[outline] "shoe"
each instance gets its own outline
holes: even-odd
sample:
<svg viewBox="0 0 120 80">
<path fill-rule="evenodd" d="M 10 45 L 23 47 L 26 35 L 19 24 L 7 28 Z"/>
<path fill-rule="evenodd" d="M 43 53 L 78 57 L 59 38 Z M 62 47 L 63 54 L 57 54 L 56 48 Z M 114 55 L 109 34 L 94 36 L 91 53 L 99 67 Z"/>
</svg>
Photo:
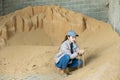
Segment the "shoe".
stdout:
<svg viewBox="0 0 120 80">
<path fill-rule="evenodd" d="M 69 70 L 67 68 L 66 70 L 62 70 L 62 73 L 63 77 L 67 77 L 73 73 L 69 72 Z"/>
</svg>

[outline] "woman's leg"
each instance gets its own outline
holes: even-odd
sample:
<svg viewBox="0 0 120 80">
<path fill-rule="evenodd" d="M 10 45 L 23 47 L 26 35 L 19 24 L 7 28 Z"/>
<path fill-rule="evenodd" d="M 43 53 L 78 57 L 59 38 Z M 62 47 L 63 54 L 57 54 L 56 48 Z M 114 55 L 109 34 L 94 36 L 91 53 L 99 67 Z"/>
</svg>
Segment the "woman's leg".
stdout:
<svg viewBox="0 0 120 80">
<path fill-rule="evenodd" d="M 61 70 L 65 70 L 67 68 L 70 58 L 71 57 L 67 54 L 65 54 L 56 65 L 56 67 L 60 68 Z"/>
<path fill-rule="evenodd" d="M 77 59 L 73 59 L 71 64 L 68 64 L 68 67 L 71 68 L 76 68 L 82 65 L 83 64 L 82 60 Z"/>
</svg>

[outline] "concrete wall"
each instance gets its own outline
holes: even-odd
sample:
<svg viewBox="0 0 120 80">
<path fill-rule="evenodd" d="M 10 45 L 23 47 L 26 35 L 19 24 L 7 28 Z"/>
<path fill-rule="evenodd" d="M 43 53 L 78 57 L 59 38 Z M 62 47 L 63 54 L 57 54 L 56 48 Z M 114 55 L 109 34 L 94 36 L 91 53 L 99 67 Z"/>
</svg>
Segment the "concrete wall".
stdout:
<svg viewBox="0 0 120 80">
<path fill-rule="evenodd" d="M 2 0 L 0 0 L 0 15 L 3 15 L 3 4 Z"/>
<path fill-rule="evenodd" d="M 4 2 L 4 14 L 7 14 L 14 11 L 18 9 L 20 9 L 27 6 L 32 5 L 32 6 L 37 5 L 53 5 L 53 4 L 62 6 L 62 7 L 70 9 L 74 11 L 79 12 L 94 18 L 107 22 L 108 18 L 107 9 L 105 5 L 106 1 L 107 0 L 3 0 Z"/>
<path fill-rule="evenodd" d="M 113 25 L 113 29 L 119 33 L 120 35 L 120 0 L 108 0 L 109 6 L 109 22 Z"/>
</svg>

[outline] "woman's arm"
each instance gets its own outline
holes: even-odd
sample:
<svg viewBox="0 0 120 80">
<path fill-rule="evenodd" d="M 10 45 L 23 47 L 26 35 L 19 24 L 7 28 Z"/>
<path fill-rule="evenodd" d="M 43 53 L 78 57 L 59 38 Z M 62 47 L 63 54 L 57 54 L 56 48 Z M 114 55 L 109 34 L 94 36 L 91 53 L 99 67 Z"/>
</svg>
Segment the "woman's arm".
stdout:
<svg viewBox="0 0 120 80">
<path fill-rule="evenodd" d="M 63 52 L 61 53 L 68 54 L 69 54 L 70 58 L 73 59 L 77 57 L 78 56 L 78 52 L 74 52 L 72 55 L 70 51 L 69 45 L 65 43 L 66 44 L 62 44 L 60 50 L 61 51 Z"/>
</svg>

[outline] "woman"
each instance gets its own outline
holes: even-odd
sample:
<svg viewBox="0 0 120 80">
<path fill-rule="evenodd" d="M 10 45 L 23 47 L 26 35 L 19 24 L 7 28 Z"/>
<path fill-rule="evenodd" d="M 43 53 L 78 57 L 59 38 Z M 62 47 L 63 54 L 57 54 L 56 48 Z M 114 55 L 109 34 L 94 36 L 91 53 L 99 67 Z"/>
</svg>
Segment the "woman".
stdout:
<svg viewBox="0 0 120 80">
<path fill-rule="evenodd" d="M 79 35 L 75 34 L 77 33 L 72 30 L 70 30 L 67 34 L 64 41 L 62 43 L 59 50 L 59 54 L 58 52 L 55 58 L 55 64 L 57 68 L 60 72 L 60 73 L 65 74 L 63 73 L 67 74 L 69 73 L 65 70 L 68 68 L 73 68 L 78 67 L 82 65 L 82 60 L 79 60 L 75 58 L 79 55 L 82 55 L 84 52 L 84 50 L 80 50 L 76 42 L 76 37 Z"/>
</svg>

